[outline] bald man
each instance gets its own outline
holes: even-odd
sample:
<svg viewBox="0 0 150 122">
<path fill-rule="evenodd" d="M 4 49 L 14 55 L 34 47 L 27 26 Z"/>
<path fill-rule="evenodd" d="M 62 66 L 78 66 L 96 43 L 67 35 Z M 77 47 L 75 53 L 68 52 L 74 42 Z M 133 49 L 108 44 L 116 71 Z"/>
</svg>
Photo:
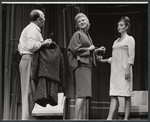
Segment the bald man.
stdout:
<svg viewBox="0 0 150 122">
<path fill-rule="evenodd" d="M 22 58 L 19 65 L 21 81 L 21 86 L 22 104 L 22 120 L 28 120 L 32 118 L 32 112 L 34 105 L 35 101 L 34 100 L 35 89 L 35 85 L 34 81 L 31 81 L 31 64 L 34 54 L 34 52 L 44 46 L 50 46 L 50 45 L 52 41 L 51 39 L 47 39 L 44 41 L 42 36 L 41 34 L 41 30 L 40 28 L 44 25 L 45 19 L 44 13 L 42 11 L 38 10 L 32 10 L 30 13 L 29 17 L 30 21 L 30 25 L 29 23 L 23 30 L 20 37 L 19 41 L 18 50 L 22 56 Z"/>
</svg>

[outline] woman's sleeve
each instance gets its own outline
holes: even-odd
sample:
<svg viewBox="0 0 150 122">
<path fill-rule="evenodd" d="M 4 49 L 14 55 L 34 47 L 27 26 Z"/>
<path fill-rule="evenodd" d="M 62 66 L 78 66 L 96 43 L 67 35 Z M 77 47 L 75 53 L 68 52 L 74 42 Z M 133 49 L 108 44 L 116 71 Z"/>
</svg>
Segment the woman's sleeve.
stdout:
<svg viewBox="0 0 150 122">
<path fill-rule="evenodd" d="M 89 52 L 88 47 L 83 47 L 82 42 L 81 44 L 80 35 L 81 37 L 80 33 L 75 33 L 72 38 L 70 44 L 70 48 L 73 53 L 78 56 L 86 56 L 90 55 L 90 50 Z"/>
<path fill-rule="evenodd" d="M 130 39 L 128 43 L 128 54 L 129 52 L 128 63 L 129 63 L 133 65 L 134 64 L 135 52 L 135 41 L 133 37 L 131 38 Z"/>
</svg>

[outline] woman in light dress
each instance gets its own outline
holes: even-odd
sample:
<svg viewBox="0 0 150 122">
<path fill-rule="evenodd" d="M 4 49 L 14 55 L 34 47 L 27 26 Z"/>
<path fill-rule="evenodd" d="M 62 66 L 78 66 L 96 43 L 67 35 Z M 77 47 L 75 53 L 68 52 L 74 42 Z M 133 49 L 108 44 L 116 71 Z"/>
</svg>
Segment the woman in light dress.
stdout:
<svg viewBox="0 0 150 122">
<path fill-rule="evenodd" d="M 124 120 L 128 120 L 130 113 L 131 105 L 132 87 L 133 80 L 132 79 L 132 65 L 134 64 L 135 50 L 135 41 L 133 37 L 127 34 L 128 30 L 130 26 L 130 21 L 129 17 L 125 16 L 121 18 L 118 23 L 118 31 L 121 35 L 121 37 L 114 41 L 112 48 L 113 48 L 112 53 L 112 57 L 111 57 L 107 59 L 102 59 L 102 56 L 99 57 L 99 61 L 104 62 L 109 62 L 111 65 L 110 87 L 110 89 L 109 94 L 111 98 L 109 113 L 107 120 L 112 120 L 113 117 L 119 105 L 118 97 L 124 97 L 125 99 L 125 115 Z"/>
</svg>

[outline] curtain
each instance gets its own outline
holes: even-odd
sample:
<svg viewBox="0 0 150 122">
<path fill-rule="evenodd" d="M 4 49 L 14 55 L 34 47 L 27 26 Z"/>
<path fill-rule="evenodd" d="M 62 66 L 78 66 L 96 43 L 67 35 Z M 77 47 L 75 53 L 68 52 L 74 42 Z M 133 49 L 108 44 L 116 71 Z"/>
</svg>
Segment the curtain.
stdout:
<svg viewBox="0 0 150 122">
<path fill-rule="evenodd" d="M 11 64 L 10 59 L 10 53 L 11 53 L 9 49 L 10 49 L 10 42 L 8 41 L 4 42 L 6 41 L 3 40 L 2 44 L 3 42 L 5 46 L 5 48 L 3 48 L 3 51 L 5 51 L 5 55 L 2 55 L 4 56 L 3 65 L 5 67 L 2 67 L 6 69 L 5 70 L 3 80 L 5 81 L 2 81 L 4 86 L 3 91 L 4 89 L 3 100 L 4 101 L 6 102 L 3 102 L 3 118 L 5 119 L 9 118 L 9 113 L 8 115 L 9 111 L 9 107 L 10 95 L 10 80 L 9 78 L 10 74 L 9 70 L 10 72 L 10 64 L 11 66 L 10 62 Z M 4 23 L 8 26 L 5 26 L 5 28 L 9 28 L 5 30 L 7 30 L 7 34 L 8 34 L 5 38 L 4 36 L 6 35 L 3 35 L 3 39 L 4 39 L 9 40 L 10 36 L 10 28 L 8 20 L 7 22 Z M 13 8 L 10 6 L 8 6 L 8 10 L 3 12 L 3 14 L 4 14 L 8 15 L 4 17 L 7 17 L 10 21 L 11 17 L 12 16 L 8 16 Z M 7 56 L 6 55 L 9 55 L 9 57 Z M 5 61 L 5 65 L 4 63 Z"/>
<path fill-rule="evenodd" d="M 112 47 L 113 43 L 119 36 L 118 32 L 117 31 L 117 26 L 119 19 L 123 16 L 128 16 L 130 19 L 131 27 L 129 35 L 133 36 L 135 40 L 135 62 L 133 68 L 133 90 L 148 90 L 148 69 L 147 71 L 148 63 L 148 10 L 147 5 L 142 4 L 144 5 L 89 5 L 88 10 L 90 22 L 91 24 L 90 33 L 93 40 L 94 45 L 97 47 L 103 46 L 106 47 L 106 51 L 103 55 L 104 60 L 105 58 L 110 58 L 112 51 Z M 106 63 L 98 63 L 98 66 L 94 69 L 93 80 L 93 96 L 91 101 L 90 102 L 90 119 L 106 119 L 108 115 L 110 99 L 109 96 L 109 91 L 110 69 L 110 64 Z"/>
</svg>

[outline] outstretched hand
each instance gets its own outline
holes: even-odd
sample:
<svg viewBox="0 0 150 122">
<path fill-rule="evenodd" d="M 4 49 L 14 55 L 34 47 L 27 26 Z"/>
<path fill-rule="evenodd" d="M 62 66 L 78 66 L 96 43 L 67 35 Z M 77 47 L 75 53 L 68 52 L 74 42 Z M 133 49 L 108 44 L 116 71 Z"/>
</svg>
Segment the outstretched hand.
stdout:
<svg viewBox="0 0 150 122">
<path fill-rule="evenodd" d="M 100 62 L 102 62 L 103 57 L 101 56 L 97 56 L 97 60 Z"/>
<path fill-rule="evenodd" d="M 109 59 L 103 59 L 103 56 L 99 55 L 100 56 L 97 55 L 96 57 L 97 61 L 104 63 L 109 61 L 107 60 Z"/>
</svg>

